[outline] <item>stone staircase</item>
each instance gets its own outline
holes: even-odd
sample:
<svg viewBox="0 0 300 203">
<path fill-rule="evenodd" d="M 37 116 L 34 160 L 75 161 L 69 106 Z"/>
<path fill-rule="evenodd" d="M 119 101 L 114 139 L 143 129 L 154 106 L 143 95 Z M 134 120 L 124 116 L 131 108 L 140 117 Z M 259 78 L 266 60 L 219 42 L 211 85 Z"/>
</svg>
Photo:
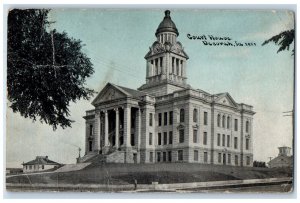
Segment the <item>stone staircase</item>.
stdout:
<svg viewBox="0 0 300 203">
<path fill-rule="evenodd" d="M 89 160 L 98 155 L 95 153 L 90 153 L 92 154 L 88 154 L 82 157 L 78 158 L 77 159 L 77 163 L 84 163 L 89 162 Z"/>
<path fill-rule="evenodd" d="M 88 163 L 83 163 L 71 164 L 67 164 L 61 167 L 54 171 L 57 172 L 64 172 L 75 171 L 84 169 L 86 167 L 91 164 L 90 162 Z"/>
</svg>

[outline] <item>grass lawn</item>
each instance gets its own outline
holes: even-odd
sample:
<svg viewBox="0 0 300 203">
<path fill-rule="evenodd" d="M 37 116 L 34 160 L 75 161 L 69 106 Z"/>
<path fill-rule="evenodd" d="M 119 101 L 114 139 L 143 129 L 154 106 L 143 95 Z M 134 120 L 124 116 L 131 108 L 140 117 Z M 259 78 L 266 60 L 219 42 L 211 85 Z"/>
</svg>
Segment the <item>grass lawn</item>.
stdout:
<svg viewBox="0 0 300 203">
<path fill-rule="evenodd" d="M 228 180 L 251 179 L 262 178 L 285 177 L 292 177 L 292 169 L 277 169 L 261 168 L 243 167 L 223 166 L 199 164 L 175 163 L 159 163 L 157 164 L 105 164 L 91 165 L 82 170 L 78 171 L 46 174 L 39 174 L 27 176 L 19 176 L 7 178 L 7 183 L 50 183 L 61 184 L 65 183 L 70 184 L 119 184 L 133 184 L 135 179 L 137 180 L 138 184 L 151 184 L 151 182 L 168 183 L 175 183 L 196 182 Z"/>
</svg>

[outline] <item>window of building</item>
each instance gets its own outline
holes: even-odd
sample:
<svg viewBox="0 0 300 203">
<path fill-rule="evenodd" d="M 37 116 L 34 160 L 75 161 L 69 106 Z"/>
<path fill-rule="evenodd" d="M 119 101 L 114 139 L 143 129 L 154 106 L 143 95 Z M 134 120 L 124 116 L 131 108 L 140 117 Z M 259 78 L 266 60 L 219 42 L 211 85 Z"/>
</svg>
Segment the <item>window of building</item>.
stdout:
<svg viewBox="0 0 300 203">
<path fill-rule="evenodd" d="M 221 153 L 218 153 L 218 163 L 221 163 L 222 156 Z"/>
<path fill-rule="evenodd" d="M 230 135 L 227 135 L 227 147 L 230 147 Z"/>
<path fill-rule="evenodd" d="M 235 131 L 238 131 L 238 119 L 234 119 L 234 127 Z"/>
<path fill-rule="evenodd" d="M 250 165 L 250 157 L 248 155 L 246 158 L 246 164 L 249 165 Z"/>
<path fill-rule="evenodd" d="M 198 161 L 199 157 L 198 159 L 198 150 L 194 150 L 194 161 Z"/>
<path fill-rule="evenodd" d="M 238 147 L 238 138 L 236 137 L 234 137 L 234 149 L 237 149 Z"/>
<path fill-rule="evenodd" d="M 225 146 L 225 134 L 223 134 L 222 137 L 222 146 Z"/>
<path fill-rule="evenodd" d="M 180 129 L 179 132 L 179 143 L 183 143 L 184 141 L 184 129 Z"/>
<path fill-rule="evenodd" d="M 235 155 L 235 165 L 238 165 L 238 155 Z"/>
<path fill-rule="evenodd" d="M 150 154 L 149 161 L 152 162 L 153 162 L 153 152 L 150 152 Z"/>
<path fill-rule="evenodd" d="M 249 121 L 246 121 L 246 133 L 250 132 L 249 131 Z"/>
<path fill-rule="evenodd" d="M 249 145 L 250 141 L 247 137 L 246 142 L 246 150 L 249 150 Z"/>
<path fill-rule="evenodd" d="M 197 122 L 198 118 L 198 113 L 197 109 L 194 109 L 193 112 L 193 122 Z"/>
<path fill-rule="evenodd" d="M 163 141 L 164 139 L 164 145 L 165 145 L 169 144 L 166 142 L 168 141 L 167 132 L 164 132 L 164 136 Z"/>
<path fill-rule="evenodd" d="M 203 144 L 206 145 L 207 145 L 207 132 L 203 132 Z"/>
<path fill-rule="evenodd" d="M 171 162 L 172 160 L 172 151 L 168 151 L 168 161 Z"/>
<path fill-rule="evenodd" d="M 230 129 L 230 117 L 228 115 L 227 120 L 227 129 Z"/>
<path fill-rule="evenodd" d="M 90 125 L 90 129 L 89 133 L 90 131 L 90 136 L 94 135 L 93 134 L 93 125 Z"/>
<path fill-rule="evenodd" d="M 217 126 L 220 127 L 221 120 L 221 116 L 222 115 L 218 114 L 217 119 Z"/>
<path fill-rule="evenodd" d="M 161 133 L 158 133 L 158 145 L 161 145 Z"/>
<path fill-rule="evenodd" d="M 92 141 L 89 141 L 89 151 L 92 151 L 92 147 L 93 149 L 92 145 Z"/>
<path fill-rule="evenodd" d="M 180 109 L 180 122 L 184 122 L 184 118 L 185 114 L 184 116 L 185 112 L 184 114 L 184 109 Z"/>
<path fill-rule="evenodd" d="M 167 125 L 168 123 L 168 113 L 166 112 L 164 112 L 164 125 Z"/>
<path fill-rule="evenodd" d="M 228 164 L 231 164 L 231 154 L 228 154 Z"/>
<path fill-rule="evenodd" d="M 224 114 L 222 117 L 222 127 L 225 128 L 225 124 L 226 120 L 225 122 L 226 118 Z"/>
<path fill-rule="evenodd" d="M 204 112 L 204 125 L 207 125 L 208 123 L 208 116 L 207 112 Z"/>
<path fill-rule="evenodd" d="M 131 146 L 135 146 L 135 138 L 134 134 L 131 134 Z"/>
<path fill-rule="evenodd" d="M 160 162 L 161 160 L 161 152 L 157 152 L 157 162 Z"/>
<path fill-rule="evenodd" d="M 149 113 L 149 126 L 153 126 L 153 114 L 151 113 Z"/>
<path fill-rule="evenodd" d="M 171 131 L 169 131 L 169 144 L 172 144 L 173 142 L 173 132 Z"/>
<path fill-rule="evenodd" d="M 149 133 L 149 145 L 152 145 L 153 141 L 153 134 L 151 133 Z"/>
<path fill-rule="evenodd" d="M 217 134 L 217 146 L 221 146 L 221 135 L 219 134 Z"/>
<path fill-rule="evenodd" d="M 207 163 L 208 159 L 208 153 L 206 152 L 204 152 L 204 163 Z"/>
<path fill-rule="evenodd" d="M 183 161 L 183 150 L 178 150 L 178 161 Z"/>
<path fill-rule="evenodd" d="M 44 165 L 42 165 L 42 169 L 44 169 Z"/>
<path fill-rule="evenodd" d="M 167 157 L 165 156 L 167 156 L 166 152 L 163 152 L 163 162 L 166 162 L 167 161 Z"/>
<path fill-rule="evenodd" d="M 32 165 L 29 165 L 29 169 L 31 170 L 32 169 Z"/>
<path fill-rule="evenodd" d="M 162 113 L 159 113 L 158 116 L 158 123 L 160 127 L 162 124 Z"/>
<path fill-rule="evenodd" d="M 197 136 L 198 132 L 195 128 L 193 131 L 193 143 L 197 143 L 198 141 Z"/>
<path fill-rule="evenodd" d="M 172 125 L 173 123 L 173 111 L 170 111 L 169 114 L 169 124 Z"/>
</svg>

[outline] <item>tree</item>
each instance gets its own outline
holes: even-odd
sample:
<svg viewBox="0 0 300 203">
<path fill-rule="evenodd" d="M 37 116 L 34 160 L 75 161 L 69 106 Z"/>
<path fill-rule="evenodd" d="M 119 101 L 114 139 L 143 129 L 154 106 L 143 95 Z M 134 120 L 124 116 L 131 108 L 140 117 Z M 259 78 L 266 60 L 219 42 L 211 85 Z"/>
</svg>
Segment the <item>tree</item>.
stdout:
<svg viewBox="0 0 300 203">
<path fill-rule="evenodd" d="M 94 91 L 85 87 L 86 78 L 90 77 L 94 72 L 90 59 L 81 50 L 83 45 L 81 41 L 68 37 L 66 32 L 60 33 L 55 30 L 50 30 L 50 25 L 54 22 L 49 22 L 48 17 L 50 10 L 40 9 L 28 9 L 24 10 L 14 9 L 8 13 L 7 78 L 7 86 L 8 90 L 7 95 L 9 101 L 13 112 L 19 112 L 22 117 L 33 119 L 35 122 L 38 117 L 42 123 L 44 122 L 52 126 L 55 131 L 59 125 L 63 128 L 70 127 L 73 121 L 68 118 L 70 116 L 68 107 L 70 102 L 75 102 L 80 99 L 88 99 L 93 95 Z"/>
<path fill-rule="evenodd" d="M 279 49 L 278 49 L 277 53 L 284 50 L 289 50 L 290 46 L 294 41 L 295 35 L 295 30 L 293 29 L 289 30 L 287 30 L 282 32 L 279 34 L 274 36 L 267 40 L 263 42 L 262 46 L 263 46 L 269 43 L 269 42 L 273 42 L 277 45 L 279 45 Z M 292 51 L 292 55 L 294 55 L 294 48 Z"/>
</svg>

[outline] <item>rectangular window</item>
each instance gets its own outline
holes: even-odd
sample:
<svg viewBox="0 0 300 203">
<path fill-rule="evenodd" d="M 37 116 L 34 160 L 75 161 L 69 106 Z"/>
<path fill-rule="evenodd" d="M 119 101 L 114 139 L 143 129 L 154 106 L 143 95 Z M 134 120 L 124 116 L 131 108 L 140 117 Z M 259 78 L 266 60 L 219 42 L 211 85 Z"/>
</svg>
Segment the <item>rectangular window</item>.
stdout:
<svg viewBox="0 0 300 203">
<path fill-rule="evenodd" d="M 203 144 L 206 145 L 207 145 L 207 132 L 204 132 L 203 135 Z"/>
<path fill-rule="evenodd" d="M 90 125 L 90 136 L 94 135 L 93 134 L 93 125 Z"/>
<path fill-rule="evenodd" d="M 166 112 L 164 112 L 164 125 L 167 125 L 168 123 L 168 113 Z"/>
<path fill-rule="evenodd" d="M 184 129 L 180 129 L 179 132 L 179 143 L 183 143 L 184 141 Z"/>
<path fill-rule="evenodd" d="M 231 164 L 231 154 L 228 154 L 228 164 Z"/>
<path fill-rule="evenodd" d="M 44 169 L 44 165 L 42 165 L 42 169 Z"/>
<path fill-rule="evenodd" d="M 170 111 L 169 114 L 169 124 L 172 125 L 173 123 L 173 111 Z"/>
<path fill-rule="evenodd" d="M 250 165 L 250 157 L 248 155 L 246 158 L 246 164 L 249 165 Z"/>
<path fill-rule="evenodd" d="M 163 152 L 163 162 L 166 162 L 167 161 L 166 152 Z"/>
<path fill-rule="evenodd" d="M 149 113 L 149 126 L 153 126 L 153 114 L 151 113 Z"/>
<path fill-rule="evenodd" d="M 168 151 L 168 161 L 171 162 L 172 162 L 172 151 Z"/>
<path fill-rule="evenodd" d="M 158 145 L 161 145 L 161 133 L 158 133 Z"/>
<path fill-rule="evenodd" d="M 197 137 L 198 131 L 197 130 L 193 130 L 193 143 L 197 143 L 198 142 Z"/>
<path fill-rule="evenodd" d="M 164 145 L 165 145 L 169 144 L 166 142 L 168 141 L 167 132 L 164 132 L 164 139 L 163 137 L 164 141 Z"/>
<path fill-rule="evenodd" d="M 152 162 L 153 162 L 153 152 L 150 152 L 150 156 L 149 161 Z"/>
<path fill-rule="evenodd" d="M 173 142 L 173 132 L 171 130 L 169 133 L 169 144 L 172 144 Z"/>
<path fill-rule="evenodd" d="M 221 163 L 221 155 L 222 157 L 221 153 L 218 153 L 218 163 Z"/>
<path fill-rule="evenodd" d="M 194 161 L 198 161 L 198 150 L 194 150 Z"/>
<path fill-rule="evenodd" d="M 178 150 L 178 161 L 183 161 L 183 150 Z"/>
<path fill-rule="evenodd" d="M 234 127 L 235 131 L 238 131 L 238 119 L 234 119 Z"/>
<path fill-rule="evenodd" d="M 157 162 L 160 162 L 161 160 L 161 153 L 159 152 L 157 152 Z"/>
<path fill-rule="evenodd" d="M 225 134 L 223 134 L 222 137 L 222 146 L 225 146 Z"/>
<path fill-rule="evenodd" d="M 238 155 L 235 155 L 235 165 L 238 165 Z"/>
<path fill-rule="evenodd" d="M 234 139 L 234 149 L 237 149 L 238 147 L 238 138 L 236 136 Z"/>
<path fill-rule="evenodd" d="M 207 112 L 204 112 L 204 125 L 207 125 L 208 123 L 208 116 Z"/>
<path fill-rule="evenodd" d="M 208 159 L 208 153 L 206 152 L 204 152 L 204 163 L 207 163 Z"/>
<path fill-rule="evenodd" d="M 217 146 L 220 146 L 221 144 L 221 135 L 219 133 L 217 136 Z"/>
<path fill-rule="evenodd" d="M 227 147 L 230 147 L 230 135 L 227 135 Z"/>
<path fill-rule="evenodd" d="M 159 113 L 158 116 L 158 123 L 160 127 L 162 124 L 162 113 Z"/>
<path fill-rule="evenodd" d="M 134 134 L 131 134 L 131 141 L 130 139 L 131 143 L 131 146 L 135 146 L 135 138 Z"/>
<path fill-rule="evenodd" d="M 151 133 L 149 133 L 149 145 L 152 145 L 153 141 L 153 134 Z"/>
<path fill-rule="evenodd" d="M 246 150 L 249 150 L 249 143 L 250 141 L 247 137 L 246 142 Z"/>
</svg>

